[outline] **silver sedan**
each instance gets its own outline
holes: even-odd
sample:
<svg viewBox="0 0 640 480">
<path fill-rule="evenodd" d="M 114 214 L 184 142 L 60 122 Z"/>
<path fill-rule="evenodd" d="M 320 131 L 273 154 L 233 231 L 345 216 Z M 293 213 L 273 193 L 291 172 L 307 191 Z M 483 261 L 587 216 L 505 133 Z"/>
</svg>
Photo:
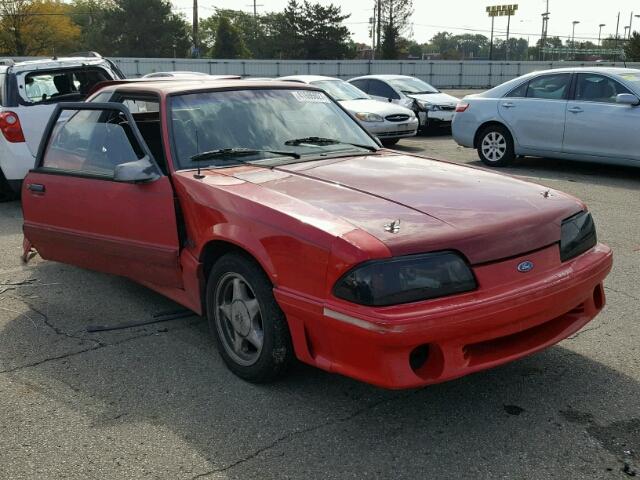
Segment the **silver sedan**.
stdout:
<svg viewBox="0 0 640 480">
<path fill-rule="evenodd" d="M 465 147 L 476 148 L 482 161 L 489 166 L 507 166 L 517 156 L 536 156 L 640 166 L 640 139 L 637 134 L 640 117 L 640 70 L 617 68 L 581 68 L 577 67 L 537 72 L 520 77 L 480 94 L 467 96 L 458 104 L 452 126 L 452 133 L 456 142 Z"/>
</svg>

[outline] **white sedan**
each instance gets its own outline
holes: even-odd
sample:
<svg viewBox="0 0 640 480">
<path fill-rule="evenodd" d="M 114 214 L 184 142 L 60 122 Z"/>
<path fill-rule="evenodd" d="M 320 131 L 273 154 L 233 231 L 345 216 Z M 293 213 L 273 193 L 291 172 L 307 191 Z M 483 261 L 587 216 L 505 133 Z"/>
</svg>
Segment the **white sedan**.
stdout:
<svg viewBox="0 0 640 480">
<path fill-rule="evenodd" d="M 431 85 L 418 78 L 404 75 L 384 75 L 380 74 L 357 77 L 349 80 L 349 82 L 365 92 L 375 99 L 404 106 L 413 110 L 420 121 L 420 128 L 425 129 L 429 127 L 446 127 L 450 126 L 459 99 L 455 97 L 440 91 Z"/>
<path fill-rule="evenodd" d="M 340 79 L 332 77 L 308 75 L 297 75 L 278 78 L 278 80 L 310 84 L 321 88 L 335 99 L 348 111 L 357 118 L 368 131 L 379 138 L 384 146 L 393 146 L 402 138 L 415 136 L 419 127 L 419 123 L 413 111 L 400 105 L 392 104 L 371 99 L 371 97 L 354 86 Z"/>
</svg>

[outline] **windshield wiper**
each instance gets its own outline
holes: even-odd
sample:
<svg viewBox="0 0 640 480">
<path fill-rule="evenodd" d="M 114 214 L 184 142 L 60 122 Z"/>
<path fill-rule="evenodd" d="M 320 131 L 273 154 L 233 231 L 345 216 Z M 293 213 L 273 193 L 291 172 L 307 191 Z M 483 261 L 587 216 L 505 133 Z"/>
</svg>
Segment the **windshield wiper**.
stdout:
<svg viewBox="0 0 640 480">
<path fill-rule="evenodd" d="M 205 161 L 217 158 L 244 156 L 262 153 L 269 153 L 282 156 L 288 156 L 296 159 L 300 159 L 301 155 L 295 152 L 272 150 L 258 149 L 254 149 L 239 147 L 233 148 L 225 148 L 206 151 L 192 156 L 189 160 L 196 162 Z"/>
<path fill-rule="evenodd" d="M 360 148 L 368 150 L 374 152 L 379 149 L 376 147 L 348 142 L 344 142 L 339 140 L 328 138 L 323 137 L 311 136 L 312 137 L 307 137 L 285 141 L 285 145 L 292 146 L 298 146 L 302 144 L 319 145 L 333 145 L 342 144 L 349 145 Z"/>
</svg>

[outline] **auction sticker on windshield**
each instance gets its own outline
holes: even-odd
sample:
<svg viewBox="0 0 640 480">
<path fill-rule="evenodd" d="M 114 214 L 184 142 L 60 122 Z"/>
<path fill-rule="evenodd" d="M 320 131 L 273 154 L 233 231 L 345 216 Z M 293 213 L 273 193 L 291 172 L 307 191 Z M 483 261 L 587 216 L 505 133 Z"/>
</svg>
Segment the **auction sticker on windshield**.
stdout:
<svg viewBox="0 0 640 480">
<path fill-rule="evenodd" d="M 329 99 L 326 95 L 321 92 L 313 91 L 293 91 L 292 94 L 298 101 L 303 102 L 326 103 L 330 103 Z"/>
</svg>

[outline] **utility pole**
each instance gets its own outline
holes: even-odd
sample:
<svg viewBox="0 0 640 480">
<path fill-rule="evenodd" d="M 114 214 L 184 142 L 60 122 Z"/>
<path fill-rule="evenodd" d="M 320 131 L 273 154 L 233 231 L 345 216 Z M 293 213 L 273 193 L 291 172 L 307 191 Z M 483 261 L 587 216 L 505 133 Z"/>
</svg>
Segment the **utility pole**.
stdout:
<svg viewBox="0 0 640 480">
<path fill-rule="evenodd" d="M 602 28 L 607 25 L 605 24 L 600 24 L 599 27 L 599 33 L 598 42 L 598 46 L 601 47 L 601 36 Z"/>
<path fill-rule="evenodd" d="M 491 30 L 490 45 L 489 60 L 492 61 L 493 59 L 493 46 L 494 28 L 495 16 L 492 16 L 491 19 Z"/>
<path fill-rule="evenodd" d="M 198 4 L 198 0 L 193 0 L 193 51 L 192 55 L 196 58 L 199 58 L 200 54 L 199 49 L 199 31 Z"/>
<path fill-rule="evenodd" d="M 378 53 L 380 53 L 381 35 L 381 29 L 382 7 L 382 0 L 377 0 L 377 17 L 376 40 L 376 48 L 378 49 Z"/>
<path fill-rule="evenodd" d="M 619 39 L 619 28 L 620 16 L 620 12 L 619 12 L 617 17 L 617 21 L 615 39 L 615 51 L 613 59 L 614 64 L 615 63 L 617 59 L 617 51 L 619 44 L 618 45 Z"/>
<path fill-rule="evenodd" d="M 632 11 L 630 15 L 630 20 L 628 28 L 629 32 L 628 37 L 629 40 L 631 37 L 631 31 L 633 19 L 634 15 Z"/>
<path fill-rule="evenodd" d="M 512 15 L 512 11 L 510 9 L 509 12 L 507 26 L 506 38 L 505 49 L 505 61 L 509 61 L 509 42 L 510 24 L 510 20 Z"/>
<path fill-rule="evenodd" d="M 261 4 L 257 4 L 257 0 L 253 0 L 253 4 L 251 5 L 246 5 L 253 8 L 253 16 L 254 24 L 253 28 L 254 32 L 253 31 L 254 40 L 256 40 L 258 35 L 258 19 L 257 8 L 264 6 Z"/>
<path fill-rule="evenodd" d="M 373 10 L 373 15 L 370 19 L 369 24 L 370 22 L 370 36 L 372 40 L 371 60 L 375 60 L 376 40 L 376 29 L 377 7 L 377 2 Z"/>
<path fill-rule="evenodd" d="M 540 46 L 540 54 L 539 56 L 541 60 L 545 60 L 545 54 L 544 49 L 546 48 L 548 29 L 548 23 L 550 14 L 549 9 L 549 0 L 546 0 L 546 11 L 542 15 L 542 32 Z"/>
</svg>

